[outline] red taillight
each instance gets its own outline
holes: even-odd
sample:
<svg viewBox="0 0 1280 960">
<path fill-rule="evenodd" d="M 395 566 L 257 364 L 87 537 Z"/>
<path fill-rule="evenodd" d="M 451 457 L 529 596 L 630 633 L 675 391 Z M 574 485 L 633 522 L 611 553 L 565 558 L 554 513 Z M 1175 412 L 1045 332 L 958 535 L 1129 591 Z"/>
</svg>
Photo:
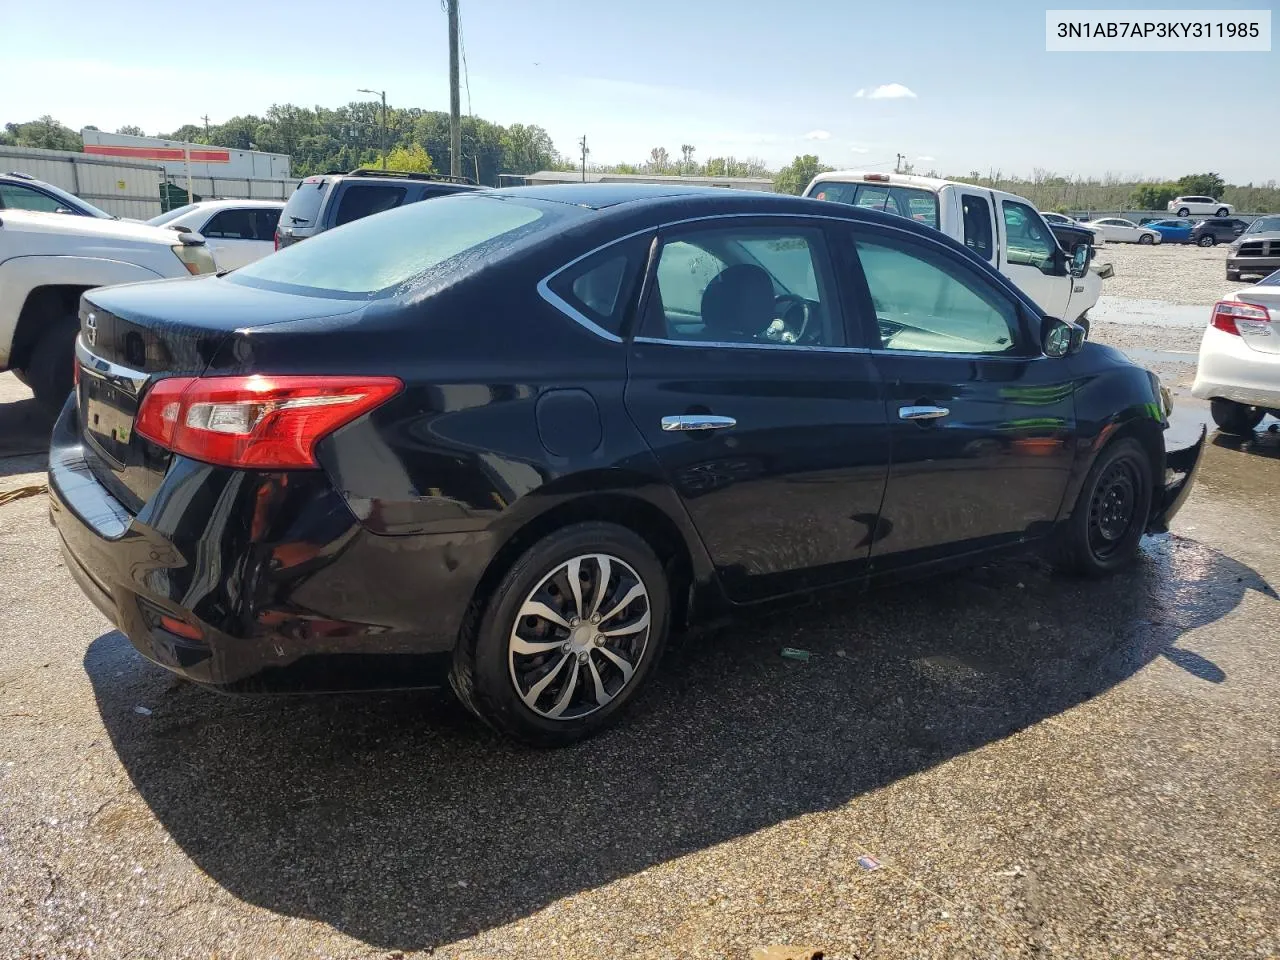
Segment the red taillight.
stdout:
<svg viewBox="0 0 1280 960">
<path fill-rule="evenodd" d="M 278 229 L 274 232 L 274 250 L 278 251 L 280 248 L 280 233 Z"/>
<path fill-rule="evenodd" d="M 1270 315 L 1267 308 L 1232 300 L 1223 300 L 1214 305 L 1211 317 L 1211 326 L 1233 335 L 1240 335 L 1244 333 L 1269 332 L 1258 328 L 1258 324 L 1270 324 Z"/>
<path fill-rule="evenodd" d="M 254 376 L 242 377 L 174 378 L 158 381 L 143 398 L 135 423 L 136 433 L 173 452 L 212 464 L 243 468 L 286 469 L 315 467 L 314 447 L 320 439 L 371 410 L 403 389 L 400 379 L 390 377 L 294 376 Z"/>
</svg>

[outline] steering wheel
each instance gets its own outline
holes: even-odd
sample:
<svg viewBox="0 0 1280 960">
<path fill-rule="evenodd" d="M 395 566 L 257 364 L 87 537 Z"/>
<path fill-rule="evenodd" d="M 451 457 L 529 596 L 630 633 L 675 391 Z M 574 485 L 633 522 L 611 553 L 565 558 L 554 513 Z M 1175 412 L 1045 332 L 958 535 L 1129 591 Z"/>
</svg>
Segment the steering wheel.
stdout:
<svg viewBox="0 0 1280 960">
<path fill-rule="evenodd" d="M 772 341 L 793 344 L 802 343 L 812 321 L 814 304 L 802 296 L 791 293 L 786 293 L 775 296 L 775 312 L 778 316 L 763 334 L 764 338 Z M 800 328 L 797 332 L 789 327 L 788 321 L 797 306 L 801 312 Z"/>
</svg>

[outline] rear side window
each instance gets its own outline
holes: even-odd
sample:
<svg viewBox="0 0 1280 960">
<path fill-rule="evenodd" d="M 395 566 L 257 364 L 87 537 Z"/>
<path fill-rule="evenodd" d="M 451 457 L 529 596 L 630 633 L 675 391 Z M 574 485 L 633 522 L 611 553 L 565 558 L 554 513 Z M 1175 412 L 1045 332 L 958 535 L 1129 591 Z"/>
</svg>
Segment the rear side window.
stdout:
<svg viewBox="0 0 1280 960">
<path fill-rule="evenodd" d="M 402 284 L 445 278 L 476 262 L 487 259 L 545 229 L 552 217 L 538 207 L 485 195 L 464 195 L 405 205 L 380 217 L 355 221 L 342 230 L 324 231 L 303 243 L 295 244 L 232 273 L 226 281 L 293 292 L 365 298 L 391 292 Z"/>
<path fill-rule="evenodd" d="M 613 245 L 561 271 L 548 284 L 551 291 L 578 319 L 586 319 L 593 325 L 615 336 L 621 335 L 646 259 L 652 237 L 643 236 Z"/>
<path fill-rule="evenodd" d="M 257 239 L 253 219 L 253 211 L 246 209 L 228 209 L 217 212 L 200 231 L 208 239 L 240 239 L 244 240 Z"/>
<path fill-rule="evenodd" d="M 289 226 L 309 226 L 315 224 L 319 215 L 327 184 L 323 179 L 303 180 L 287 201 L 282 215 Z"/>
<path fill-rule="evenodd" d="M 281 210 L 275 209 L 262 208 L 254 211 L 255 238 L 260 241 L 273 242 L 281 214 Z"/>
<path fill-rule="evenodd" d="M 993 259 L 994 248 L 992 240 L 992 222 L 990 206 L 985 198 L 964 194 L 961 199 L 962 205 L 963 241 L 966 247 L 985 260 L 989 261 Z"/>
<path fill-rule="evenodd" d="M 340 199 L 334 225 L 340 225 L 397 207 L 403 204 L 406 193 L 406 187 L 380 184 L 348 184 Z"/>
</svg>

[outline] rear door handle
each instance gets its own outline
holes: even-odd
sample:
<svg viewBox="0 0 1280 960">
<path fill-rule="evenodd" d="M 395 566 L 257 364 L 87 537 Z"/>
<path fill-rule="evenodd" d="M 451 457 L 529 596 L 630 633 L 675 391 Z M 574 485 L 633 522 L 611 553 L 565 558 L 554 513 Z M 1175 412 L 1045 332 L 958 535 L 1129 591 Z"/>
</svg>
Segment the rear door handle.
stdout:
<svg viewBox="0 0 1280 960">
<path fill-rule="evenodd" d="M 926 421 L 939 419 L 948 416 L 950 412 L 948 408 L 938 406 L 920 405 L 900 406 L 898 413 L 901 420 Z"/>
<path fill-rule="evenodd" d="M 701 414 L 683 415 L 664 416 L 661 421 L 661 428 L 665 432 L 712 430 L 732 428 L 736 425 L 736 420 L 730 417 Z"/>
</svg>

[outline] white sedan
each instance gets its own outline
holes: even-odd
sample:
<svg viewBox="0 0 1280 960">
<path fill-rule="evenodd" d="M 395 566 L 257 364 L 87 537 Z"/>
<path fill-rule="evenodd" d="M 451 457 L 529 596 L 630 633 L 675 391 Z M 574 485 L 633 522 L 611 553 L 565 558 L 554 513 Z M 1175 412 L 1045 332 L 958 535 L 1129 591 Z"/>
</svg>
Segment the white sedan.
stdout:
<svg viewBox="0 0 1280 960">
<path fill-rule="evenodd" d="M 1212 417 L 1220 429 L 1226 433 L 1249 435 L 1268 412 L 1280 417 L 1280 272 L 1276 272 L 1257 284 L 1240 290 L 1214 305 L 1200 348 L 1196 377 L 1192 390 L 1193 396 L 1210 400 Z"/>
<path fill-rule="evenodd" d="M 1144 227 L 1122 218 L 1105 218 L 1087 222 L 1084 226 L 1094 230 L 1104 240 L 1110 242 L 1151 244 L 1161 243 L 1161 235 L 1158 231 Z"/>
<path fill-rule="evenodd" d="M 205 238 L 207 247 L 213 255 L 219 271 L 233 270 L 253 262 L 274 251 L 276 228 L 284 206 L 284 201 L 246 199 L 201 201 L 180 207 L 148 220 L 148 224 L 197 233 Z"/>
</svg>

